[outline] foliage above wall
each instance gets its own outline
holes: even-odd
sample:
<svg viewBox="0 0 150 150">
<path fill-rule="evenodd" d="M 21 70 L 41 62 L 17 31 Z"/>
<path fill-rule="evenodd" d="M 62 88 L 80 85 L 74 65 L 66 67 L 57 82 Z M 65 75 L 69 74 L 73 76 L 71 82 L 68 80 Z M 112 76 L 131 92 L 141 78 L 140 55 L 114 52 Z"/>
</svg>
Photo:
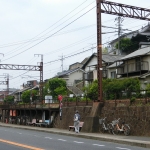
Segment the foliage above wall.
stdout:
<svg viewBox="0 0 150 150">
<path fill-rule="evenodd" d="M 120 80 L 114 79 L 103 79 L 102 84 L 103 94 L 103 98 L 106 99 L 112 99 L 119 98 L 123 96 L 123 92 L 124 94 L 125 92 L 127 97 L 131 97 L 131 96 L 133 92 L 137 94 L 138 92 L 139 94 L 140 88 L 140 82 L 138 78 L 129 78 Z M 96 79 L 93 83 L 84 88 L 84 92 L 85 90 L 87 94 L 87 97 L 93 100 L 96 100 L 98 96 L 98 82 Z"/>
<path fill-rule="evenodd" d="M 58 78 L 54 78 L 50 79 L 45 85 L 44 90 L 44 95 L 50 95 L 54 97 L 52 98 L 55 98 L 59 95 L 66 95 L 67 91 L 66 86 L 66 81 L 62 79 Z"/>
<path fill-rule="evenodd" d="M 4 100 L 4 102 L 10 103 L 14 102 L 14 96 L 6 96 Z"/>
<path fill-rule="evenodd" d="M 25 103 L 29 103 L 30 101 L 34 102 L 33 101 L 37 100 L 38 94 L 37 96 L 38 92 L 39 91 L 33 90 L 26 90 L 28 91 L 24 91 L 21 96 L 22 101 Z M 30 99 L 32 96 L 32 100 Z"/>
</svg>

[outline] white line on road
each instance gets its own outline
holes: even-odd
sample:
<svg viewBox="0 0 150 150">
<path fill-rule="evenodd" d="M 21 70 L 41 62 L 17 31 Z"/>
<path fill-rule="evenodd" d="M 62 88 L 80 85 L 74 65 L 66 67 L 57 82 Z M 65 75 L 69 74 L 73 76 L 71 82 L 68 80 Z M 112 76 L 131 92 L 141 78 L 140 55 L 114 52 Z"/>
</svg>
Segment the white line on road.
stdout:
<svg viewBox="0 0 150 150">
<path fill-rule="evenodd" d="M 51 139 L 53 138 L 48 137 L 44 137 L 47 139 Z"/>
<path fill-rule="evenodd" d="M 57 139 L 61 141 L 65 141 L 67 140 L 61 139 Z"/>
<path fill-rule="evenodd" d="M 117 149 L 128 150 L 132 150 L 127 148 L 116 147 Z"/>
<path fill-rule="evenodd" d="M 105 145 L 93 144 L 95 146 L 105 146 Z"/>
<path fill-rule="evenodd" d="M 73 141 L 76 143 L 85 143 L 83 142 Z"/>
<path fill-rule="evenodd" d="M 33 135 L 36 137 L 41 137 L 38 135 Z"/>
<path fill-rule="evenodd" d="M 21 134 L 23 133 L 18 133 Z"/>
</svg>

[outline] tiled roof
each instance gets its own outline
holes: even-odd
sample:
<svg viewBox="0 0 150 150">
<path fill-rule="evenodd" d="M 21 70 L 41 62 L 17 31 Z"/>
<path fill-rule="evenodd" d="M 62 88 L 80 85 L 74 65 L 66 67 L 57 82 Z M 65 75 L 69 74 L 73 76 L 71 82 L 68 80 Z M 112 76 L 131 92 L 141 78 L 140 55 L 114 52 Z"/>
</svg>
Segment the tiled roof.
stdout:
<svg viewBox="0 0 150 150">
<path fill-rule="evenodd" d="M 121 58 L 125 56 L 123 55 L 118 55 L 106 54 L 102 54 L 102 61 L 108 63 L 112 63 L 116 61 L 121 59 Z M 97 57 L 97 53 L 95 53 L 90 56 L 92 57 L 89 57 L 89 58 L 85 64 L 84 64 L 82 68 L 84 68 L 91 60 L 94 56 Z"/>
<path fill-rule="evenodd" d="M 102 54 L 102 59 L 103 61 L 108 63 L 112 63 L 116 61 L 121 59 L 123 56 L 124 55 L 112 55 L 108 54 L 110 55 L 106 54 Z"/>
<path fill-rule="evenodd" d="M 54 77 L 58 77 L 70 74 L 78 70 L 83 70 L 80 68 L 76 68 L 74 69 L 65 71 L 58 73 L 59 74 Z"/>
<path fill-rule="evenodd" d="M 130 59 L 131 58 L 139 56 L 146 55 L 150 52 L 150 47 L 146 47 L 135 51 L 132 53 L 131 53 L 128 55 L 120 59 L 123 60 Z"/>
<path fill-rule="evenodd" d="M 123 57 L 125 56 L 123 55 L 118 55 L 106 54 L 102 54 L 102 61 L 109 63 L 116 62 L 114 61 L 119 60 Z M 97 53 L 93 54 L 96 56 L 97 56 Z"/>
<path fill-rule="evenodd" d="M 116 62 L 114 63 L 106 68 L 112 68 L 116 67 L 116 65 L 117 65 L 118 66 L 122 64 L 124 62 L 117 62 L 118 63 L 116 64 L 117 63 Z"/>
</svg>

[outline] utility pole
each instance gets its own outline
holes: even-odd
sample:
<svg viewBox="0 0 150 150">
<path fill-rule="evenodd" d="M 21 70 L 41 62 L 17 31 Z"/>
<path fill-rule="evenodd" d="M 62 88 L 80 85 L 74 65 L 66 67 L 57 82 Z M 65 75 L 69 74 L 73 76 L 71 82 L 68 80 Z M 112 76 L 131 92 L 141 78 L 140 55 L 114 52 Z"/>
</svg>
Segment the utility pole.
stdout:
<svg viewBox="0 0 150 150">
<path fill-rule="evenodd" d="M 121 25 L 122 27 L 122 23 L 124 19 L 124 18 L 120 16 L 119 16 L 114 20 L 117 21 L 118 31 L 118 50 L 119 52 L 119 49 L 121 54 L 120 45 L 120 37 L 122 33 L 122 29 Z"/>
<path fill-rule="evenodd" d="M 95 47 L 93 45 L 95 44 L 91 43 L 92 44 L 89 43 L 91 46 L 92 53 L 93 55 L 93 51 Z"/>
<path fill-rule="evenodd" d="M 41 56 L 40 69 L 40 81 L 39 88 L 40 96 L 40 100 L 43 104 L 43 54 L 34 54 L 34 56 L 39 56 L 37 57 Z"/>
<path fill-rule="evenodd" d="M 7 84 L 7 94 L 9 94 L 9 77 L 10 77 L 8 73 L 4 73 L 5 76 L 7 81 L 6 80 Z"/>
<path fill-rule="evenodd" d="M 96 3 L 97 11 L 96 9 L 97 17 L 97 71 L 98 87 L 98 100 L 99 102 L 103 102 L 102 91 L 102 41 L 101 30 L 102 32 L 101 27 L 101 4 L 102 0 L 97 0 Z"/>
<path fill-rule="evenodd" d="M 9 93 L 9 77 L 10 77 L 8 73 L 2 73 L 4 74 L 0 76 L 4 76 L 4 77 L 6 81 L 0 81 L 0 85 L 7 85 L 7 90 L 5 90 L 5 93 L 7 91 L 7 94 L 6 95 L 10 94 Z"/>
<path fill-rule="evenodd" d="M 60 58 L 61 62 L 62 71 L 63 73 L 63 62 L 64 58 L 62 53 L 61 60 Z"/>
</svg>

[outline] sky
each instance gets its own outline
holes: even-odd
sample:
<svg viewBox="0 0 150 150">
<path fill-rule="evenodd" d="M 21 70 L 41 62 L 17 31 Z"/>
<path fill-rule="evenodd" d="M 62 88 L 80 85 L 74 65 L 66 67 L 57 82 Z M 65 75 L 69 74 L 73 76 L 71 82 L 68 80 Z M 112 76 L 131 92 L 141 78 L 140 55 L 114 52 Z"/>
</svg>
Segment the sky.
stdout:
<svg viewBox="0 0 150 150">
<path fill-rule="evenodd" d="M 38 65 L 41 60 L 41 54 L 43 57 L 44 70 L 43 73 L 44 80 L 54 77 L 57 73 L 63 70 L 68 70 L 69 65 L 80 62 L 85 58 L 92 55 L 92 53 L 97 52 L 97 49 L 95 48 L 97 39 L 96 36 L 96 0 L 28 0 L 0 0 L 0 58 L 1 64 L 29 65 Z M 33 71 L 19 70 L 4 70 L 0 69 L 0 81 L 5 81 L 4 74 L 9 74 L 10 83 L 9 86 L 11 88 L 17 88 L 19 89 L 22 84 L 30 80 L 39 80 L 40 72 Z M 147 25 L 149 22 L 135 19 L 128 18 L 124 18 L 122 24 L 122 28 L 132 31 L 139 29 L 143 26 Z M 112 33 L 102 34 L 102 41 L 103 47 L 107 46 L 109 42 L 117 37 L 117 30 L 108 28 L 102 28 L 102 32 L 114 32 Z M 117 22 L 115 20 L 116 16 L 112 15 L 102 14 L 102 25 L 112 27 L 116 27 Z M 143 0 L 141 3 L 141 0 L 126 0 L 124 4 L 126 4 L 146 8 L 150 8 L 150 3 L 148 6 L 148 0 Z M 112 0 L 115 2 L 122 3 L 122 0 Z M 7 87 L 5 85 L 1 85 L 0 90 Z M 39 53 L 40 55 L 34 55 Z M 127 31 L 123 33 L 130 32 Z"/>
</svg>

